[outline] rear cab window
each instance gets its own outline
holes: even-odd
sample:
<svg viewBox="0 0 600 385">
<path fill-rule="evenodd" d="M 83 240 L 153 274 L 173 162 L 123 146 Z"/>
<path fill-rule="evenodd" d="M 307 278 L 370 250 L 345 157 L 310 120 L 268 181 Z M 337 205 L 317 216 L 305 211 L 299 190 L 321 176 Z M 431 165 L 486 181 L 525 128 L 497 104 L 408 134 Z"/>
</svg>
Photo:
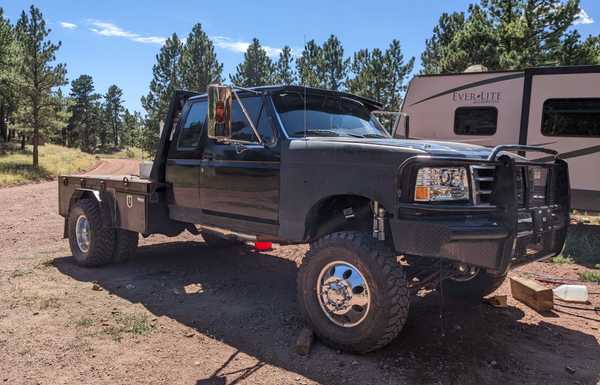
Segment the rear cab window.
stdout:
<svg viewBox="0 0 600 385">
<path fill-rule="evenodd" d="M 177 150 L 182 151 L 186 151 L 195 150 L 199 147 L 206 121 L 208 108 L 208 102 L 206 101 L 195 102 L 191 105 L 181 128 L 181 132 L 178 139 L 177 146 Z"/>
</svg>

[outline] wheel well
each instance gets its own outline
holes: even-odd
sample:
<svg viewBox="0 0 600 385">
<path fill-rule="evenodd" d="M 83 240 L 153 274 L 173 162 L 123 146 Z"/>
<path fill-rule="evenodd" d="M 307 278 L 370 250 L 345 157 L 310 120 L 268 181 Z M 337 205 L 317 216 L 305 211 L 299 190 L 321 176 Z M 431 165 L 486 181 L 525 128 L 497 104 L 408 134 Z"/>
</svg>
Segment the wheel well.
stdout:
<svg viewBox="0 0 600 385">
<path fill-rule="evenodd" d="M 340 231 L 371 231 L 373 220 L 371 204 L 372 200 L 363 196 L 353 195 L 336 195 L 323 199 L 313 206 L 306 218 L 305 231 L 305 237 L 307 241 L 311 241 L 324 235 Z"/>
<path fill-rule="evenodd" d="M 107 194 L 103 194 L 96 190 L 84 190 L 78 189 L 73 192 L 69 202 L 69 208 L 65 217 L 64 234 L 65 239 L 68 235 L 67 230 L 68 217 L 72 207 L 79 201 L 83 199 L 88 199 L 95 200 L 98 204 L 100 208 L 100 212 L 103 223 L 107 226 L 114 226 L 115 222 L 112 214 L 113 210 L 111 205 L 113 200 L 108 198 Z"/>
</svg>

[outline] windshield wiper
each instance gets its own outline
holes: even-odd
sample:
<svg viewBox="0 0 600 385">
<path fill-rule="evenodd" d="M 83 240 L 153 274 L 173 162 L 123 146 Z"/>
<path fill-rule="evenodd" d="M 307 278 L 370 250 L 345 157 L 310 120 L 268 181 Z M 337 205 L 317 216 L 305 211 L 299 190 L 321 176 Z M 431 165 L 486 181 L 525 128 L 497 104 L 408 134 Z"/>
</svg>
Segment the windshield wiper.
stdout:
<svg viewBox="0 0 600 385">
<path fill-rule="evenodd" d="M 379 134 L 362 134 L 346 133 L 342 133 L 346 136 L 348 136 L 358 138 L 386 138 L 386 136 Z"/>
<path fill-rule="evenodd" d="M 309 130 L 294 133 L 296 134 L 305 133 L 306 135 L 323 136 L 334 136 L 336 137 L 341 135 L 338 132 L 330 130 L 322 130 L 313 129 Z"/>
<path fill-rule="evenodd" d="M 371 133 L 369 134 L 364 134 L 363 137 L 366 138 L 387 138 L 389 137 L 381 134 L 375 134 Z"/>
</svg>

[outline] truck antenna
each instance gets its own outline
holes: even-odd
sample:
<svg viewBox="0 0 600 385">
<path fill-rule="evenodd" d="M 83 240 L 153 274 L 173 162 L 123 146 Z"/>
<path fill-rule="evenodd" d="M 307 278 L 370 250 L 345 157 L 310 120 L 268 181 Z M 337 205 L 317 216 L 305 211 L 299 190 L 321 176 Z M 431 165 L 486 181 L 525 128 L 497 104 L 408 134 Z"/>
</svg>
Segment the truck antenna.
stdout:
<svg viewBox="0 0 600 385">
<path fill-rule="evenodd" d="M 304 108 L 303 114 L 304 122 L 304 138 L 306 141 L 307 137 L 307 91 L 306 86 L 307 85 L 303 84 L 304 90 L 303 106 Z M 304 46 L 306 50 L 306 34 L 304 34 Z"/>
</svg>

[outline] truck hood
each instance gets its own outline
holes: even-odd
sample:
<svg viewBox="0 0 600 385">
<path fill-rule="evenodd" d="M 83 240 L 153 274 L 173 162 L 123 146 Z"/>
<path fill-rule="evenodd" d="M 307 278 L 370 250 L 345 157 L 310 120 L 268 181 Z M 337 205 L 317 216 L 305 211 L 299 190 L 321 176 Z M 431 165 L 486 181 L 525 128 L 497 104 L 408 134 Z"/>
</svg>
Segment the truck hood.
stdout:
<svg viewBox="0 0 600 385">
<path fill-rule="evenodd" d="M 377 150 L 377 146 L 384 150 L 388 150 L 391 148 L 396 148 L 400 151 L 403 149 L 421 152 L 434 156 L 452 157 L 478 159 L 487 159 L 491 152 L 490 148 L 476 145 L 453 142 L 424 140 L 387 138 L 378 139 L 339 137 L 330 137 L 326 138 L 318 137 L 312 137 L 307 139 L 311 142 L 331 143 L 332 145 L 346 143 L 358 146 L 364 145 L 372 150 Z"/>
</svg>

